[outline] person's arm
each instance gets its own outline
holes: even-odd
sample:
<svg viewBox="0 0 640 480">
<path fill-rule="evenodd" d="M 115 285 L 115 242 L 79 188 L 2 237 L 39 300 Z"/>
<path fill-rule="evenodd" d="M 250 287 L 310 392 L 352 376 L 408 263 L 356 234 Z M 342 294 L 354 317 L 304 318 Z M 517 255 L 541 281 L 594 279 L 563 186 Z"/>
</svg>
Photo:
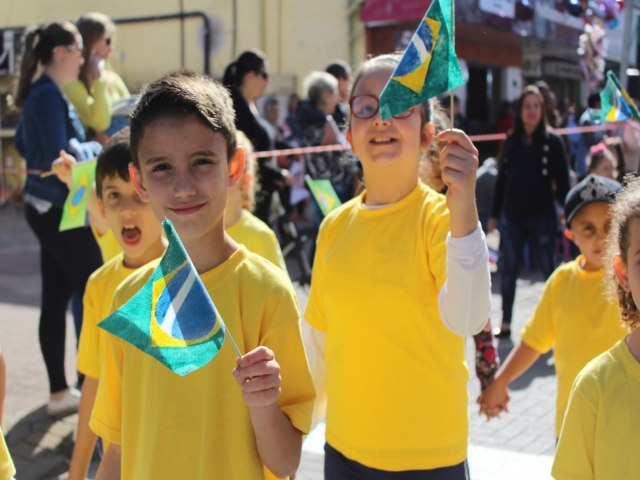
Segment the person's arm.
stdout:
<svg viewBox="0 0 640 480">
<path fill-rule="evenodd" d="M 66 84 L 64 90 L 67 96 L 75 108 L 82 122 L 86 128 L 91 128 L 97 131 L 104 131 L 109 127 L 113 112 L 112 101 L 108 91 L 108 84 L 102 77 L 93 81 L 92 86 L 92 92 L 89 92 L 84 84 L 79 80 Z"/>
<path fill-rule="evenodd" d="M 97 436 L 89 427 L 89 422 L 94 404 L 98 385 L 98 379 L 86 375 L 82 387 L 82 392 L 79 409 L 77 431 L 77 436 L 73 451 L 67 480 L 85 480 L 88 472 L 96 442 Z"/>
<path fill-rule="evenodd" d="M 447 187 L 446 200 L 450 215 L 450 234 L 447 239 L 447 280 L 441 290 L 439 298 L 439 310 L 443 321 L 454 333 L 465 336 L 479 332 L 483 327 L 490 312 L 490 275 L 488 263 L 488 251 L 485 239 L 480 227 L 476 204 L 475 188 L 478 163 L 477 150 L 467 135 L 459 130 L 445 130 L 438 135 L 438 141 L 446 144 L 440 155 L 440 164 L 443 182 Z"/>
<path fill-rule="evenodd" d="M 509 399 L 508 390 L 508 386 L 531 367 L 541 354 L 521 341 L 510 353 L 502 366 L 497 373 L 492 384 L 480 395 L 477 401 L 480 405 L 481 412 L 485 414 L 488 418 L 494 417 L 503 410 L 507 411 L 507 406 Z"/>
<path fill-rule="evenodd" d="M 47 168 L 57 159 L 61 150 L 67 150 L 69 142 L 67 107 L 64 100 L 60 94 L 48 90 L 41 93 L 37 100 L 37 104 L 34 115 L 34 122 L 36 129 L 36 136 L 33 140 L 40 146 L 45 158 L 49 159 L 49 164 L 42 166 Z"/>
<path fill-rule="evenodd" d="M 6 365 L 5 361 L 4 356 L 0 349 L 0 426 L 2 423 L 3 417 L 4 405 L 6 386 Z"/>
<path fill-rule="evenodd" d="M 553 169 L 553 177 L 556 183 L 556 192 L 555 190 L 556 199 L 559 204 L 563 205 L 567 194 L 570 188 L 569 175 L 569 168 L 562 142 L 559 138 L 554 136 L 550 143 L 552 144 L 551 149 L 552 158 L 551 159 L 551 166 Z"/>
<path fill-rule="evenodd" d="M 302 433 L 294 427 L 289 419 L 276 404 L 281 392 L 280 367 L 273 352 L 266 347 L 260 346 L 238 359 L 234 375 L 243 392 L 243 398 L 248 407 L 255 435 L 258 452 L 262 461 L 266 467 L 278 477 L 287 477 L 295 473 L 300 461 L 302 442 Z"/>
<path fill-rule="evenodd" d="M 119 480 L 121 477 L 121 447 L 117 444 L 110 444 L 101 461 L 96 476 L 96 480 Z"/>
</svg>

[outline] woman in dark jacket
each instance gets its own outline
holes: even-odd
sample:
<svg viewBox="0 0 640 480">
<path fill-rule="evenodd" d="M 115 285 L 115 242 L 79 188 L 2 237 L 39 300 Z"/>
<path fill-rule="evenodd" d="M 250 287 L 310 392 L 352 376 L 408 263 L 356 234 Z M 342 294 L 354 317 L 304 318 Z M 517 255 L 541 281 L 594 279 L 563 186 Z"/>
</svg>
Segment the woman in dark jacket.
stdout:
<svg viewBox="0 0 640 480">
<path fill-rule="evenodd" d="M 501 288 L 503 316 L 501 330 L 495 334 L 500 337 L 509 337 L 517 277 L 521 264 L 524 246 L 528 242 L 542 274 L 546 279 L 555 269 L 554 249 L 557 232 L 557 217 L 554 199 L 562 205 L 569 188 L 569 174 L 563 145 L 559 137 L 549 131 L 544 113 L 544 100 L 537 87 L 530 85 L 525 88 L 518 102 L 517 115 L 513 132 L 506 139 L 501 156 L 492 212 L 488 227 L 490 231 L 497 227 L 500 218 L 501 246 Z"/>
<path fill-rule="evenodd" d="M 225 69 L 223 83 L 230 91 L 235 111 L 235 120 L 236 128 L 244 132 L 253 145 L 256 151 L 264 151 L 273 149 L 268 132 L 258 121 L 259 113 L 254 101 L 264 94 L 269 79 L 268 63 L 264 55 L 259 50 L 248 50 L 243 53 Z M 259 189 L 256 193 L 256 203 L 254 214 L 266 223 L 269 223 L 271 199 L 274 192 L 284 186 L 284 177 L 278 167 L 269 164 L 269 158 L 260 158 L 258 161 Z"/>
<path fill-rule="evenodd" d="M 64 367 L 66 312 L 72 292 L 82 298 L 88 277 L 102 262 L 99 249 L 88 227 L 59 232 L 59 226 L 64 202 L 68 193 L 67 186 L 54 176 L 42 178 L 38 175 L 29 175 L 24 189 L 26 220 L 40 243 L 40 262 L 42 279 L 41 308 L 39 331 L 40 344 L 49 377 L 51 397 L 46 409 L 51 415 L 67 413 L 78 408 L 79 393 L 67 385 Z M 61 90 L 65 84 L 76 79 L 83 61 L 82 52 L 82 38 L 73 24 L 65 22 L 51 24 L 27 32 L 15 105 L 22 108 L 15 138 L 16 148 L 25 159 L 29 170 L 49 171 L 62 149 L 72 154 L 80 161 L 89 159 L 99 152 L 99 143 L 84 141 L 84 129 L 75 111 Z M 39 65 L 43 73 L 32 83 Z"/>
</svg>

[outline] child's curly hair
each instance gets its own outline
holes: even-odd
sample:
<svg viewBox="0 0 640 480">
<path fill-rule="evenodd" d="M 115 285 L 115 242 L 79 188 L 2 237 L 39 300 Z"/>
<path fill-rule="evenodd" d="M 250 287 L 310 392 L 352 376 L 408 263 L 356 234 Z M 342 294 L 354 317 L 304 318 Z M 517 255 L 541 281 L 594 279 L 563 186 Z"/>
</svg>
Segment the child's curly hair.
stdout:
<svg viewBox="0 0 640 480">
<path fill-rule="evenodd" d="M 612 300 L 619 302 L 623 324 L 633 330 L 640 326 L 640 311 L 630 292 L 624 290 L 617 279 L 614 269 L 614 260 L 616 256 L 620 255 L 624 263 L 628 266 L 628 252 L 630 241 L 630 224 L 632 219 L 640 219 L 640 178 L 630 178 L 622 189 L 616 196 L 616 202 L 610 206 L 611 218 L 611 226 L 607 237 L 606 268 L 605 284 L 607 296 Z"/>
</svg>

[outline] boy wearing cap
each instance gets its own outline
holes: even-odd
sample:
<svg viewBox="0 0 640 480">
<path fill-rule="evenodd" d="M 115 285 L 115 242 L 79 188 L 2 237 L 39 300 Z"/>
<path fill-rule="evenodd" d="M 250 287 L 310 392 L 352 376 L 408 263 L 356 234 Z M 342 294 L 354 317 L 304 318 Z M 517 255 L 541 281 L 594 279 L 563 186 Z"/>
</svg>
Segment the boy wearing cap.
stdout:
<svg viewBox="0 0 640 480">
<path fill-rule="evenodd" d="M 612 347 L 616 342 L 625 336 L 626 332 L 621 325 L 618 305 L 607 301 L 602 292 L 603 286 L 605 242 L 610 222 L 609 206 L 621 185 L 614 180 L 591 174 L 574 186 L 567 194 L 564 208 L 567 227 L 564 235 L 576 244 L 581 253 L 576 259 L 557 268 L 547 281 L 540 300 L 532 317 L 526 324 L 521 333 L 521 341 L 511 352 L 497 373 L 494 382 L 478 398 L 481 412 L 490 418 L 507 409 L 509 384 L 529 369 L 541 355 L 553 348 L 558 385 L 556 404 L 556 438 L 559 433 L 572 384 L 579 371 L 593 358 Z"/>
</svg>

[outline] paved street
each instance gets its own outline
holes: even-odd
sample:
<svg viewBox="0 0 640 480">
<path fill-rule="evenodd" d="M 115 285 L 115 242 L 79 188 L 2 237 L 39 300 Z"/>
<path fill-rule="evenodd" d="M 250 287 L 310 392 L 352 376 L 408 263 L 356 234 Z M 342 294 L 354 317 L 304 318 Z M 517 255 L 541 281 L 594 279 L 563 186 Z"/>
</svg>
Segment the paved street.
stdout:
<svg viewBox="0 0 640 480">
<path fill-rule="evenodd" d="M 7 362 L 7 394 L 2 427 L 18 470 L 17 480 L 55 479 L 65 471 L 72 446 L 72 434 L 76 419 L 75 415 L 60 419 L 50 419 L 43 410 L 48 396 L 46 375 L 37 340 L 38 308 L 40 287 L 36 242 L 24 223 L 21 210 L 9 205 L 0 208 L 0 334 L 0 344 Z M 469 385 L 470 439 L 469 461 L 473 479 L 547 479 L 554 446 L 554 419 L 555 375 L 550 357 L 546 356 L 539 361 L 531 371 L 512 386 L 510 413 L 489 422 L 478 416 L 475 400 L 479 390 L 479 383 L 472 372 Z M 302 464 L 297 479 L 302 480 L 322 479 L 322 424 L 305 441 Z M 516 301 L 515 333 L 528 317 L 538 298 L 542 285 L 534 276 L 525 275 L 519 282 Z M 68 326 L 67 370 L 70 378 L 74 378 L 75 339 L 70 316 Z M 498 325 L 500 298 L 494 295 L 493 322 Z M 498 344 L 503 359 L 513 345 L 509 340 Z M 468 339 L 468 364 L 473 369 L 474 343 Z M 300 300 L 303 304 L 306 299 L 304 290 L 298 289 Z M 498 281 L 494 277 L 494 290 Z"/>
</svg>

